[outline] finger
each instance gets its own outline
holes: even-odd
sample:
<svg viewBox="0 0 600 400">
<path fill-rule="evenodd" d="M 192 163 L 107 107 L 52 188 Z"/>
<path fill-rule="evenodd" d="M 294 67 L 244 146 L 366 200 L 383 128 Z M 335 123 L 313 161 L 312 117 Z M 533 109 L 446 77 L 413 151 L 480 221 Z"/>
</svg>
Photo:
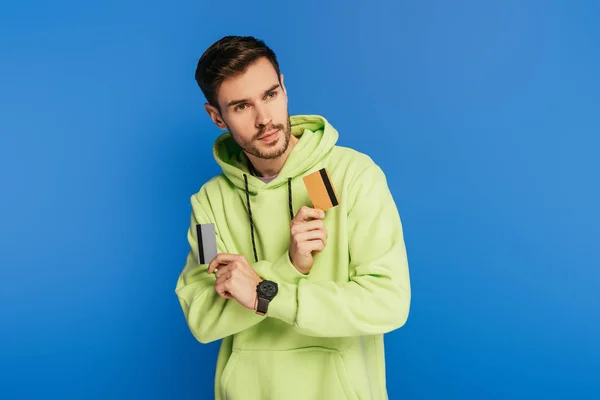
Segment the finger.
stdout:
<svg viewBox="0 0 600 400">
<path fill-rule="evenodd" d="M 222 284 L 231 278 L 233 274 L 234 273 L 230 270 L 223 273 L 221 273 L 221 270 L 219 270 L 220 276 L 218 276 L 215 282 L 215 285 Z"/>
<path fill-rule="evenodd" d="M 315 252 L 319 253 L 323 251 L 325 247 L 325 243 L 321 240 L 316 239 L 318 240 L 313 240 L 302 243 L 299 247 L 299 251 L 301 254 L 305 254 L 307 255 L 313 252 Z"/>
<path fill-rule="evenodd" d="M 224 288 L 222 284 L 220 285 L 215 285 L 215 291 L 219 296 L 224 297 L 226 290 Z"/>
<path fill-rule="evenodd" d="M 231 295 L 230 291 L 229 290 L 229 281 L 225 280 L 220 281 L 220 282 L 215 284 L 215 290 L 221 297 L 225 297 L 227 295 Z"/>
<path fill-rule="evenodd" d="M 225 299 L 232 299 L 235 297 L 232 295 L 227 291 L 226 291 L 222 293 L 218 293 L 219 296 Z"/>
<path fill-rule="evenodd" d="M 217 272 L 216 276 L 218 277 L 223 274 L 230 274 L 237 270 L 239 274 L 239 271 L 243 272 L 247 269 L 243 267 L 248 264 L 246 264 L 240 261 L 235 261 L 230 263 L 225 266 L 220 268 Z"/>
<path fill-rule="evenodd" d="M 216 267 L 217 269 L 219 265 L 228 264 L 232 262 L 245 259 L 245 257 L 241 255 L 237 254 L 224 253 L 220 253 L 211 261 L 207 270 L 208 274 L 212 274 Z"/>
<path fill-rule="evenodd" d="M 293 223 L 291 229 L 291 233 L 294 235 L 299 233 L 304 232 L 315 230 L 326 230 L 325 226 L 322 220 L 313 220 L 308 222 Z"/>
<path fill-rule="evenodd" d="M 221 297 L 228 299 L 234 298 L 236 297 L 232 294 L 236 292 L 233 283 L 234 283 L 231 277 L 224 277 L 224 280 L 221 286 L 223 291 L 221 295 Z"/>
<path fill-rule="evenodd" d="M 321 230 L 313 230 L 315 231 L 310 231 L 301 233 L 296 235 L 295 238 L 296 242 L 300 243 L 310 241 L 317 240 L 321 240 L 325 246 L 327 242 L 327 238 L 325 232 Z"/>
<path fill-rule="evenodd" d="M 310 218 L 315 219 L 320 219 L 324 218 L 325 214 L 322 210 L 305 206 L 302 206 L 298 211 L 296 215 L 292 221 L 297 223 L 298 222 L 302 222 L 306 221 Z"/>
<path fill-rule="evenodd" d="M 217 278 L 217 279 L 224 274 L 225 274 L 228 272 L 229 272 L 235 268 L 235 264 L 231 263 L 229 264 L 221 265 L 217 270 L 215 275 Z"/>
<path fill-rule="evenodd" d="M 227 263 L 222 262 L 219 257 L 221 255 L 219 255 L 216 257 L 210 262 L 208 267 L 207 270 L 208 273 L 211 274 L 220 266 Z"/>
</svg>

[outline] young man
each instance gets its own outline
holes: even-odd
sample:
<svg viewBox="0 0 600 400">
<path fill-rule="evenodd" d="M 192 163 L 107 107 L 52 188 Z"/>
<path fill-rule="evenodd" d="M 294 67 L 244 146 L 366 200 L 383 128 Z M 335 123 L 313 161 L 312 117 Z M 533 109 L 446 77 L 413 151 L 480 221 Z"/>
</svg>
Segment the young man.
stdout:
<svg viewBox="0 0 600 400">
<path fill-rule="evenodd" d="M 411 298 L 408 264 L 400 217 L 382 171 L 367 155 L 336 145 L 338 133 L 325 118 L 315 115 L 288 116 L 288 92 L 275 55 L 263 42 L 251 37 L 225 37 L 212 45 L 199 59 L 195 77 L 207 100 L 206 111 L 217 127 L 228 130 L 216 139 L 212 152 L 223 173 L 204 184 L 191 198 L 191 223 L 187 237 L 191 248 L 176 286 L 176 292 L 191 332 L 202 344 L 222 339 L 216 367 L 215 398 L 232 400 L 387 399 L 383 335 L 404 325 L 408 317 Z M 303 178 L 324 168 L 327 172 L 338 204 L 323 211 L 314 207 Z M 214 224 L 219 254 L 209 263 L 199 265 L 195 224 Z"/>
</svg>

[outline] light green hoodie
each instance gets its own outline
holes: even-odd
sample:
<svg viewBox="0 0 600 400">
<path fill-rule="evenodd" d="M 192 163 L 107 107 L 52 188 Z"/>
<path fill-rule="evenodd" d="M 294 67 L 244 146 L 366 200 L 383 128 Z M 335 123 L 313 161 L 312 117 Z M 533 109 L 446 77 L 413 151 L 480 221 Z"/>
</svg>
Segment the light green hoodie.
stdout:
<svg viewBox="0 0 600 400">
<path fill-rule="evenodd" d="M 299 138 L 278 176 L 267 184 L 249 173 L 245 155 L 226 132 L 216 140 L 213 153 L 223 172 L 206 183 L 191 199 L 191 225 L 187 235 L 190 247 L 186 264 L 176 284 L 176 292 L 191 332 L 202 344 L 222 339 L 216 367 L 215 398 L 221 400 L 290 400 L 387 399 L 383 334 L 403 326 L 408 318 L 411 296 L 408 265 L 400 217 L 382 171 L 367 155 L 336 145 L 339 133 L 320 115 L 291 116 L 292 134 Z M 278 282 L 279 292 L 271 302 L 266 317 L 242 306 L 234 299 L 222 299 L 214 290 L 215 274 L 207 274 L 207 265 L 198 265 L 194 229 L 196 223 L 215 223 L 218 251 L 244 255 L 260 277 Z M 311 273 L 304 275 L 298 272 L 289 260 L 290 220 L 301 206 L 312 206 L 302 177 L 323 168 L 327 168 L 340 201 L 339 205 L 326 211 L 324 222 L 328 232 L 328 241 L 324 251 L 315 255 Z M 253 221 L 253 233 L 249 219 L 250 211 Z M 253 246 L 253 234 L 256 248 L 256 260 Z"/>
</svg>

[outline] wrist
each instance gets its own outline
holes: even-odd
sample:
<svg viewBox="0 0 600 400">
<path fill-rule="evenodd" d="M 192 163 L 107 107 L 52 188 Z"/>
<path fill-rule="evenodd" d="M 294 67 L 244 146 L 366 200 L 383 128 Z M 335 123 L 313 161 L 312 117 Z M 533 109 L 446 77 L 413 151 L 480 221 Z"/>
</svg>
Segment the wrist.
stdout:
<svg viewBox="0 0 600 400">
<path fill-rule="evenodd" d="M 257 282 L 254 288 L 254 295 L 253 310 L 256 311 L 258 307 L 258 286 L 263 280 L 263 279 L 259 277 Z"/>
<path fill-rule="evenodd" d="M 291 255 L 291 252 L 288 252 L 288 258 L 291 265 L 297 272 L 301 274 L 305 275 L 307 274 L 300 269 L 302 268 L 298 268 L 294 262 L 294 261 Z"/>
</svg>

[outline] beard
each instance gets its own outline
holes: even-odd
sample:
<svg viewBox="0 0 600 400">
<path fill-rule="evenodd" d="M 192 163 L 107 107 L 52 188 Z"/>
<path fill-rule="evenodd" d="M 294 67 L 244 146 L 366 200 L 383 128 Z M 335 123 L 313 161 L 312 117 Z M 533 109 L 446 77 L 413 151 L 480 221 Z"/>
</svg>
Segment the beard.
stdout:
<svg viewBox="0 0 600 400">
<path fill-rule="evenodd" d="M 230 128 L 229 130 L 234 141 L 247 153 L 262 159 L 274 159 L 280 157 L 288 148 L 291 136 L 291 123 L 289 113 L 285 124 L 274 124 L 263 127 L 251 140 L 245 140 L 236 135 Z M 260 137 L 266 132 L 272 130 L 278 130 L 279 137 L 273 143 L 262 143 L 257 139 Z M 283 138 L 281 135 L 283 132 Z"/>
</svg>

